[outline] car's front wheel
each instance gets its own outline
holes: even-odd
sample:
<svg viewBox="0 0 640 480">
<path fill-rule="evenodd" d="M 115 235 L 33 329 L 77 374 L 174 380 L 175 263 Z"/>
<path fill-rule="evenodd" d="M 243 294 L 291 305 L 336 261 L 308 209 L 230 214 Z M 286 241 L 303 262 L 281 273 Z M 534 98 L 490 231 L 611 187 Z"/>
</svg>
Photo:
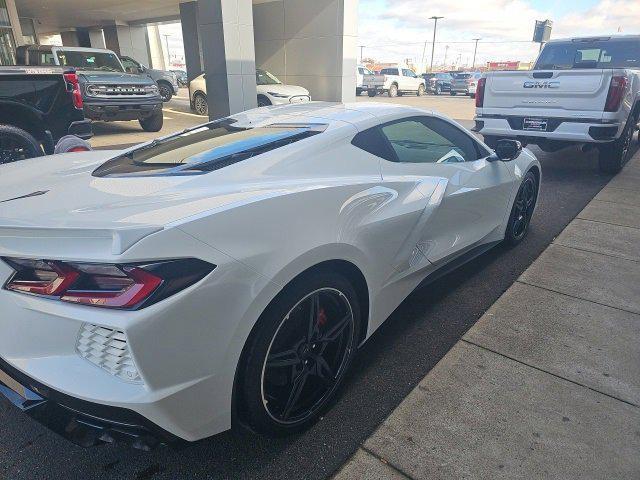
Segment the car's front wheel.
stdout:
<svg viewBox="0 0 640 480">
<path fill-rule="evenodd" d="M 208 116 L 208 104 L 207 97 L 203 94 L 198 92 L 194 95 L 193 106 L 196 113 L 203 116 Z"/>
<path fill-rule="evenodd" d="M 417 96 L 424 96 L 426 90 L 424 85 L 420 85 L 417 92 Z"/>
<path fill-rule="evenodd" d="M 139 122 L 144 131 L 149 132 L 158 132 L 162 129 L 164 117 L 162 111 L 154 113 L 146 118 L 140 118 Z"/>
<path fill-rule="evenodd" d="M 165 103 L 170 101 L 172 99 L 173 95 L 173 89 L 169 84 L 162 82 L 160 82 L 158 86 L 159 90 L 159 93 L 162 99 Z"/>
<path fill-rule="evenodd" d="M 247 344 L 241 366 L 241 397 L 243 416 L 252 428 L 264 434 L 279 435 L 297 432 L 312 424 L 335 397 L 355 354 L 360 322 L 360 312 L 354 287 L 343 275 L 329 271 L 317 271 L 299 278 L 283 290 L 262 315 Z"/>
<path fill-rule="evenodd" d="M 533 172 L 529 171 L 523 179 L 518 191 L 509 219 L 505 236 L 505 243 L 514 246 L 521 242 L 525 237 L 528 231 L 532 215 L 534 211 L 537 200 L 538 192 L 538 181 L 536 176 Z"/>
</svg>

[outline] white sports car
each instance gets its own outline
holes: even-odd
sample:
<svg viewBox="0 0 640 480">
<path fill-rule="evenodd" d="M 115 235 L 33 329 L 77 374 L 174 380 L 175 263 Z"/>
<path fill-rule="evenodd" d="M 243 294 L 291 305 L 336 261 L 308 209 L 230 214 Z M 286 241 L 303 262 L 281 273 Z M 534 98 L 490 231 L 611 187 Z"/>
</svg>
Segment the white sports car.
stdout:
<svg viewBox="0 0 640 480">
<path fill-rule="evenodd" d="M 92 152 L 60 155 L 2 166 L 0 183 L 0 391 L 24 411 L 81 445 L 129 439 L 141 449 L 172 440 L 194 441 L 231 428 L 233 418 L 263 433 L 278 434 L 300 430 L 315 420 L 335 395 L 358 348 L 415 288 L 500 243 L 516 244 L 525 236 L 536 204 L 541 171 L 539 161 L 515 141 L 503 140 L 493 152 L 461 126 L 433 112 L 379 103 L 337 104 L 313 103 L 256 109 L 150 142 L 123 152 Z"/>
</svg>

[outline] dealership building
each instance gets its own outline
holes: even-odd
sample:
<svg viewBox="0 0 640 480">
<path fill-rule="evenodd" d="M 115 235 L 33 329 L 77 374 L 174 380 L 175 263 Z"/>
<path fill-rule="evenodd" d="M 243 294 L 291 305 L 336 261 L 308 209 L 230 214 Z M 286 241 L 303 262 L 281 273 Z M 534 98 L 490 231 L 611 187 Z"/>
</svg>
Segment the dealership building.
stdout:
<svg viewBox="0 0 640 480">
<path fill-rule="evenodd" d="M 220 117 L 256 106 L 256 67 L 266 69 L 288 84 L 302 85 L 309 90 L 314 100 L 351 101 L 355 99 L 355 85 L 358 0 L 203 0 L 182 2 L 174 0 L 0 0 L 0 65 L 15 65 L 15 46 L 26 44 L 46 44 L 51 37 L 58 35 L 64 46 L 107 48 L 155 68 L 166 68 L 163 44 L 157 25 L 181 21 L 187 70 L 190 79 L 206 72 L 210 116 Z"/>
</svg>

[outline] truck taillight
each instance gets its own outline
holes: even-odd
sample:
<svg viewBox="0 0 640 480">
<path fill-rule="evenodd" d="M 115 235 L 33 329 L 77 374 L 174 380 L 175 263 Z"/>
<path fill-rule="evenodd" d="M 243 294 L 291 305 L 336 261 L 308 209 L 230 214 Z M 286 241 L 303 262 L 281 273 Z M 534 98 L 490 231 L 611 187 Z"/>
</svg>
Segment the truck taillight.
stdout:
<svg viewBox="0 0 640 480">
<path fill-rule="evenodd" d="M 12 258 L 2 258 L 14 270 L 14 274 L 3 288 L 10 291 L 44 297 L 54 300 L 94 307 L 134 310 L 145 307 L 171 296 L 201 280 L 213 270 L 216 266 L 197 259 L 182 259 L 140 264 L 106 264 L 67 262 L 55 260 L 39 260 Z"/>
<path fill-rule="evenodd" d="M 476 92 L 475 97 L 475 103 L 476 107 L 483 107 L 485 89 L 486 83 L 486 78 L 482 77 L 482 78 L 478 79 Z"/>
<path fill-rule="evenodd" d="M 623 100 L 628 82 L 627 76 L 612 76 L 610 83 L 608 93 L 604 109 L 605 112 L 617 112 Z"/>
<path fill-rule="evenodd" d="M 79 82 L 79 78 L 75 72 L 70 72 L 68 73 L 64 73 L 64 79 L 72 88 L 71 92 L 73 100 L 73 103 L 76 109 L 83 109 L 83 100 Z"/>
</svg>

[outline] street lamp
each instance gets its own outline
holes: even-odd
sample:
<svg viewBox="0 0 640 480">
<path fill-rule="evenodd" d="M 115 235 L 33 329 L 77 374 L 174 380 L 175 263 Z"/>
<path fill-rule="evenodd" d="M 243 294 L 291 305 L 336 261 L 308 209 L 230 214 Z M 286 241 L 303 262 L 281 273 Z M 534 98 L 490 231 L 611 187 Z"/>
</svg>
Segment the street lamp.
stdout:
<svg viewBox="0 0 640 480">
<path fill-rule="evenodd" d="M 429 18 L 434 20 L 434 27 L 433 38 L 432 49 L 431 62 L 430 69 L 431 73 L 433 71 L 434 53 L 436 37 L 437 23 L 438 19 L 440 19 L 445 18 L 442 16 L 433 16 Z"/>
<path fill-rule="evenodd" d="M 162 34 L 162 35 L 165 39 L 166 48 L 168 61 L 167 69 L 171 68 L 170 67 L 171 62 L 169 46 L 168 38 L 172 36 L 173 35 L 167 34 Z"/>
<path fill-rule="evenodd" d="M 474 38 L 475 44 L 473 59 L 473 65 L 472 69 L 475 69 L 476 55 L 477 51 L 478 41 L 482 39 L 480 38 Z"/>
</svg>

